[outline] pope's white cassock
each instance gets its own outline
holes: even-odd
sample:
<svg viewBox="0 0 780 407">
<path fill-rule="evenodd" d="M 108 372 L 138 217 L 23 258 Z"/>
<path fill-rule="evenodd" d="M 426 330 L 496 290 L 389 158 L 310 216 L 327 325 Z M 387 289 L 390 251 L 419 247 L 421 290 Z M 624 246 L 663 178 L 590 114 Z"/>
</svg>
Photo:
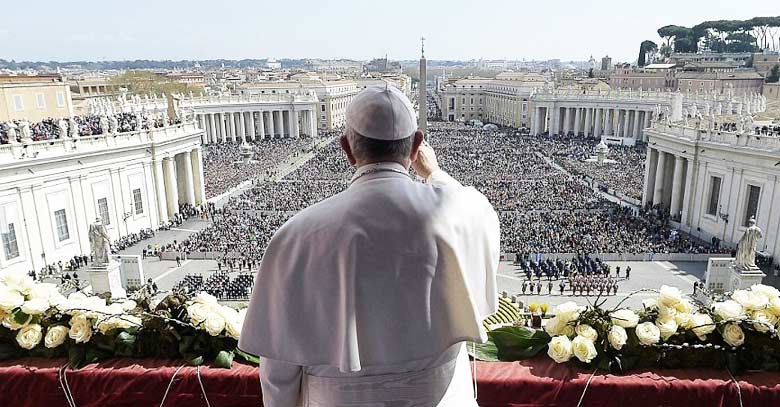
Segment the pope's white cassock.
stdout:
<svg viewBox="0 0 780 407">
<path fill-rule="evenodd" d="M 255 283 L 239 344 L 241 350 L 261 356 L 261 380 L 264 403 L 267 407 L 319 406 L 476 406 L 469 362 L 464 341 L 484 342 L 487 338 L 480 321 L 497 310 L 496 272 L 499 260 L 499 222 L 495 212 L 485 197 L 472 187 L 465 187 L 439 169 L 431 174 L 425 184 L 413 181 L 401 164 L 386 162 L 360 166 L 347 190 L 300 212 L 279 229 L 270 242 Z"/>
</svg>

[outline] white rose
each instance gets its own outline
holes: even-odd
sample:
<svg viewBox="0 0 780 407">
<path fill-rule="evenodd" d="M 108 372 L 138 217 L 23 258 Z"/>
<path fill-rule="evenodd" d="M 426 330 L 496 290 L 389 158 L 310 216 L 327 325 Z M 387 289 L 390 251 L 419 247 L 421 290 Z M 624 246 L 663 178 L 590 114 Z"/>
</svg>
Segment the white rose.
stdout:
<svg viewBox="0 0 780 407">
<path fill-rule="evenodd" d="M 576 336 L 572 342 L 572 352 L 576 358 L 585 363 L 590 363 L 598 354 L 595 348 L 594 342 L 585 337 L 581 336 Z"/>
<path fill-rule="evenodd" d="M 576 334 L 584 337 L 594 342 L 598 339 L 598 333 L 594 328 L 589 325 L 585 324 L 579 324 L 575 329 Z"/>
<path fill-rule="evenodd" d="M 243 320 L 241 320 L 237 317 L 234 318 L 228 319 L 227 318 L 225 326 L 226 333 L 231 337 L 235 339 L 239 339 L 242 330 Z"/>
<path fill-rule="evenodd" d="M 652 345 L 658 343 L 660 339 L 660 332 L 659 328 L 650 322 L 644 322 L 636 326 L 635 332 L 640 342 L 645 345 Z"/>
<path fill-rule="evenodd" d="M 565 322 L 575 321 L 579 316 L 581 309 L 581 307 L 574 302 L 571 301 L 560 304 L 555 308 L 554 313 L 557 317 Z"/>
<path fill-rule="evenodd" d="M 780 317 L 780 298 L 773 298 L 769 300 L 768 310 L 778 317 Z"/>
<path fill-rule="evenodd" d="M 753 311 L 766 308 L 769 302 L 767 297 L 763 294 L 756 292 L 745 290 L 736 290 L 732 295 L 732 299 L 737 302 L 748 311 Z"/>
<path fill-rule="evenodd" d="M 612 312 L 610 315 L 613 324 L 620 326 L 624 328 L 632 328 L 636 326 L 639 320 L 638 315 L 629 309 L 623 309 Z"/>
<path fill-rule="evenodd" d="M 682 294 L 679 288 L 664 285 L 660 288 L 658 301 L 659 306 L 674 307 L 678 302 L 682 300 Z"/>
<path fill-rule="evenodd" d="M 213 312 L 208 315 L 205 321 L 204 326 L 205 330 L 212 336 L 217 336 L 225 329 L 226 321 L 219 313 Z"/>
<path fill-rule="evenodd" d="M 626 344 L 628 338 L 626 330 L 622 327 L 618 325 L 613 325 L 610 330 L 607 336 L 610 344 L 614 349 L 619 350 Z"/>
<path fill-rule="evenodd" d="M 751 319 L 754 319 L 753 327 L 759 332 L 765 333 L 778 322 L 778 317 L 773 314 L 767 310 L 760 310 L 752 312 Z"/>
<path fill-rule="evenodd" d="M 59 346 L 64 343 L 65 340 L 68 336 L 69 330 L 68 326 L 58 325 L 49 328 L 44 339 L 44 343 L 46 348 L 55 348 Z"/>
<path fill-rule="evenodd" d="M 562 335 L 566 333 L 566 328 L 568 324 L 568 321 L 562 319 L 558 316 L 549 319 L 544 326 L 544 330 L 551 336 Z"/>
<path fill-rule="evenodd" d="M 39 315 L 45 312 L 49 309 L 49 304 L 48 300 L 44 299 L 37 298 L 26 301 L 21 307 L 21 311 L 29 315 Z"/>
<path fill-rule="evenodd" d="M 679 328 L 688 329 L 692 327 L 692 322 L 691 317 L 692 319 L 692 314 L 690 313 L 679 313 L 674 316 L 674 319 L 677 324 Z"/>
<path fill-rule="evenodd" d="M 651 310 L 657 307 L 657 303 L 656 299 L 652 298 L 647 298 L 642 301 L 642 304 L 645 309 L 650 310 Z"/>
<path fill-rule="evenodd" d="M 197 303 L 210 306 L 214 305 L 218 305 L 218 301 L 217 298 L 205 292 L 201 292 L 193 298 L 194 302 Z"/>
<path fill-rule="evenodd" d="M 674 318 L 677 314 L 678 313 L 676 308 L 674 307 L 667 306 L 663 305 L 659 305 L 658 310 L 658 317 L 664 319 Z"/>
<path fill-rule="evenodd" d="M 773 287 L 761 284 L 757 284 L 752 286 L 750 290 L 757 293 L 764 295 L 767 299 L 767 301 L 771 301 L 771 299 L 780 297 L 780 290 Z"/>
<path fill-rule="evenodd" d="M 137 306 L 137 305 L 136 301 L 132 300 L 126 300 L 121 303 L 122 310 L 126 312 L 128 312 L 134 310 Z"/>
<path fill-rule="evenodd" d="M 198 325 L 205 321 L 208 316 L 210 312 L 209 307 L 203 304 L 199 303 L 195 303 L 187 307 L 187 311 L 190 317 L 191 321 L 194 325 Z"/>
<path fill-rule="evenodd" d="M 126 315 L 113 315 L 106 318 L 100 319 L 97 325 L 98 329 L 104 334 L 108 332 L 113 329 L 125 329 L 142 325 L 141 324 L 141 320 L 138 316 Z"/>
<path fill-rule="evenodd" d="M 711 317 L 707 314 L 696 313 L 692 315 L 690 324 L 692 332 L 701 340 L 705 340 L 707 335 L 711 333 L 715 330 L 715 326 Z"/>
<path fill-rule="evenodd" d="M 12 314 L 7 313 L 2 323 L 3 326 L 11 330 L 17 330 L 27 325 L 32 320 L 32 316 L 28 316 L 27 320 L 21 324 L 16 321 Z"/>
<path fill-rule="evenodd" d="M 25 296 L 31 294 L 33 290 L 35 283 L 33 279 L 28 275 L 22 272 L 14 272 L 12 273 L 6 274 L 5 281 L 5 285 L 9 288 L 16 291 Z"/>
<path fill-rule="evenodd" d="M 32 349 L 39 344 L 42 338 L 42 327 L 37 324 L 31 324 L 23 327 L 17 332 L 16 340 L 20 347 L 28 350 Z"/>
<path fill-rule="evenodd" d="M 664 341 L 669 339 L 669 338 L 677 333 L 678 325 L 675 319 L 671 318 L 667 319 L 660 319 L 660 318 L 656 321 L 656 325 L 659 329 L 660 334 Z"/>
<path fill-rule="evenodd" d="M 42 329 L 41 325 L 37 324 L 27 324 L 20 328 L 18 332 L 16 337 L 17 341 L 21 347 L 28 350 L 34 348 L 41 341 L 42 337 Z"/>
<path fill-rule="evenodd" d="M 680 301 L 675 305 L 675 310 L 679 313 L 688 314 L 692 313 L 692 312 L 694 308 L 693 304 L 688 299 L 684 299 Z"/>
<path fill-rule="evenodd" d="M 738 324 L 733 323 L 729 323 L 723 328 L 722 335 L 725 342 L 734 347 L 741 346 L 744 342 L 745 336 L 743 331 Z"/>
<path fill-rule="evenodd" d="M 715 313 L 720 319 L 725 320 L 741 319 L 745 317 L 744 313 L 743 306 L 737 302 L 732 300 L 726 300 L 726 301 L 715 304 Z"/>
<path fill-rule="evenodd" d="M 69 337 L 74 340 L 78 343 L 84 343 L 88 342 L 91 338 L 92 334 L 92 324 L 86 315 L 82 314 L 71 318 L 70 324 L 71 326 L 69 333 Z"/>
<path fill-rule="evenodd" d="M 6 286 L 0 283 L 0 308 L 4 310 L 9 312 L 22 305 L 25 300 L 23 295 L 16 290 Z"/>
<path fill-rule="evenodd" d="M 34 299 L 38 298 L 47 300 L 56 293 L 59 293 L 55 284 L 51 283 L 38 283 L 33 286 L 31 291 L 29 295 L 28 294 L 29 299 Z"/>
<path fill-rule="evenodd" d="M 566 362 L 570 360 L 572 356 L 572 344 L 568 337 L 564 336 L 554 336 L 548 344 L 548 356 L 558 363 L 562 363 Z"/>
<path fill-rule="evenodd" d="M 216 309 L 220 314 L 226 320 L 237 318 L 238 314 L 238 310 L 237 312 L 234 308 L 227 306 L 220 306 Z"/>
</svg>

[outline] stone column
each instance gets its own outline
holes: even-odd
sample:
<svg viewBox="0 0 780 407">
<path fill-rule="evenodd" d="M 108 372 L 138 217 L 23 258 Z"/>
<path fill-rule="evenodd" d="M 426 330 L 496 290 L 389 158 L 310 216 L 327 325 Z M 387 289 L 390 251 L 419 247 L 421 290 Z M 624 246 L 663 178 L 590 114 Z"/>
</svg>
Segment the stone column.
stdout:
<svg viewBox="0 0 780 407">
<path fill-rule="evenodd" d="M 636 140 L 640 138 L 639 131 L 640 133 L 640 111 L 638 110 L 634 110 L 633 113 L 633 131 L 631 137 L 632 137 Z"/>
<path fill-rule="evenodd" d="M 153 160 L 154 172 L 155 192 L 157 205 L 158 215 L 161 223 L 167 223 L 169 219 L 168 216 L 165 182 L 163 172 L 163 159 L 157 159 Z"/>
<path fill-rule="evenodd" d="M 581 128 L 582 122 L 581 124 L 582 116 L 581 109 L 579 108 L 575 108 L 574 131 L 576 137 L 579 133 Z"/>
<path fill-rule="evenodd" d="M 271 138 L 275 138 L 276 134 L 275 128 L 274 111 L 272 110 L 270 111 L 269 112 L 269 134 Z"/>
<path fill-rule="evenodd" d="M 224 113 L 220 113 L 220 118 L 219 123 L 220 121 L 220 127 L 221 139 L 222 143 L 226 143 L 227 139 L 226 126 Z"/>
<path fill-rule="evenodd" d="M 629 129 L 631 125 L 630 123 L 631 117 L 631 111 L 629 110 L 624 110 L 623 113 L 623 137 L 631 137 L 631 132 Z"/>
<path fill-rule="evenodd" d="M 256 141 L 256 125 L 255 118 L 254 116 L 255 112 L 248 112 L 249 116 L 249 122 L 248 120 L 249 128 L 249 136 L 252 141 Z"/>
<path fill-rule="evenodd" d="M 174 217 L 172 216 L 178 212 L 179 201 L 178 203 L 178 189 L 175 171 L 175 162 L 174 157 L 164 157 L 164 171 L 165 187 L 167 202 L 167 213 L 169 217 Z"/>
<path fill-rule="evenodd" d="M 243 143 L 246 139 L 246 131 L 245 112 L 239 112 L 239 127 L 238 136 L 241 142 Z"/>
<path fill-rule="evenodd" d="M 647 151 L 644 178 L 644 187 L 642 199 L 642 206 L 644 207 L 648 202 L 652 203 L 655 185 L 655 177 L 657 166 L 658 154 L 658 150 L 648 147 Z"/>
<path fill-rule="evenodd" d="M 656 170 L 654 191 L 653 196 L 653 205 L 657 205 L 663 203 L 664 181 L 665 173 L 664 175 L 666 157 L 667 153 L 659 150 L 658 153 L 658 162 Z"/>
<path fill-rule="evenodd" d="M 650 127 L 651 123 L 651 113 L 646 111 L 644 113 L 644 120 L 645 124 L 641 132 L 642 134 L 642 138 L 641 136 L 642 141 L 646 142 L 649 140 L 648 139 L 644 130 L 645 129 Z"/>
<path fill-rule="evenodd" d="M 183 173 L 184 183 L 184 192 L 185 202 L 189 204 L 195 204 L 195 185 L 192 161 L 191 158 L 191 153 L 184 153 L 182 159 L 184 174 Z"/>
<path fill-rule="evenodd" d="M 556 134 L 556 135 L 560 133 L 560 121 L 561 111 L 560 107 L 554 107 L 552 113 L 551 120 L 552 118 L 551 129 L 550 134 Z"/>
<path fill-rule="evenodd" d="M 265 127 L 264 112 L 265 111 L 262 111 L 258 112 L 259 127 L 260 133 L 260 140 L 265 139 L 266 135 Z"/>
<path fill-rule="evenodd" d="M 586 137 L 590 136 L 592 127 L 591 128 L 592 122 L 592 109 L 590 108 L 585 108 L 585 119 L 584 134 Z"/>
<path fill-rule="evenodd" d="M 602 138 L 602 109 L 600 108 L 596 108 L 595 111 L 595 123 L 594 136 L 598 138 Z"/>
<path fill-rule="evenodd" d="M 216 143 L 217 139 L 216 135 L 215 114 L 213 113 L 209 113 L 208 116 L 209 116 L 210 128 L 210 133 L 209 135 L 212 143 Z"/>
<path fill-rule="evenodd" d="M 608 109 L 606 113 L 606 129 L 605 134 L 608 136 L 612 136 L 614 135 L 615 118 L 617 111 L 616 109 Z"/>
<path fill-rule="evenodd" d="M 299 118 L 298 111 L 294 109 L 290 112 L 292 117 L 291 136 L 295 138 L 300 138 L 299 127 Z"/>
<path fill-rule="evenodd" d="M 228 114 L 228 121 L 229 129 L 228 134 L 230 138 L 231 142 L 235 143 L 236 141 L 236 114 L 235 112 L 231 112 L 229 113 Z"/>
<path fill-rule="evenodd" d="M 310 127 L 311 135 L 313 138 L 318 136 L 317 130 L 318 128 L 317 123 L 317 119 L 315 110 L 309 110 L 309 115 L 310 121 L 309 125 Z"/>
<path fill-rule="evenodd" d="M 681 202 L 683 186 L 683 174 L 685 162 L 685 158 L 681 156 L 675 156 L 675 160 L 672 184 L 672 191 L 670 209 L 670 214 L 673 216 L 680 212 L 682 201 Z"/>
<path fill-rule="evenodd" d="M 291 138 L 295 137 L 293 133 L 293 111 L 291 110 L 287 110 L 287 114 L 288 112 L 286 123 L 287 121 L 288 131 L 289 137 Z"/>
<path fill-rule="evenodd" d="M 201 205 L 206 201 L 205 190 L 205 181 L 203 168 L 202 153 L 201 147 L 195 147 L 190 153 L 190 158 L 194 180 L 194 196 L 196 205 Z"/>
</svg>

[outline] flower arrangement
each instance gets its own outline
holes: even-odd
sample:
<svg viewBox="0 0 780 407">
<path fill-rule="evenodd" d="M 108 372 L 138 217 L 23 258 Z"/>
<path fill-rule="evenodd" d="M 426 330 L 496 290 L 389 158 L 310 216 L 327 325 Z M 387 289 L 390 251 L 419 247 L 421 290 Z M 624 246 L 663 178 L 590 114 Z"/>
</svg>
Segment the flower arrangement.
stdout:
<svg viewBox="0 0 780 407">
<path fill-rule="evenodd" d="M 246 310 L 239 310 L 219 304 L 214 296 L 204 293 L 192 297 L 182 293 L 173 293 L 155 305 L 149 295 L 143 291 L 133 298 L 113 302 L 97 296 L 76 292 L 64 297 L 54 284 L 36 282 L 25 274 L 5 272 L 0 275 L 0 360 L 27 356 L 46 357 L 68 357 L 70 366 L 76 368 L 88 363 L 114 357 L 158 357 L 186 359 L 191 365 L 200 365 L 211 359 L 215 366 L 229 368 L 235 355 L 256 363 L 256 358 L 240 351 L 236 348 Z"/>
<path fill-rule="evenodd" d="M 546 350 L 547 355 L 557 363 L 573 361 L 615 372 L 623 372 L 631 369 L 653 367 L 686 368 L 691 367 L 726 368 L 735 373 L 745 369 L 780 370 L 780 338 L 778 334 L 778 322 L 780 318 L 780 291 L 767 285 L 755 285 L 748 289 L 735 291 L 728 297 L 709 306 L 689 300 L 676 287 L 662 286 L 654 298 L 645 299 L 641 311 L 621 307 L 625 299 L 613 308 L 604 308 L 604 302 L 582 307 L 571 301 L 555 306 L 551 317 L 540 331 L 518 326 L 504 326 L 488 332 L 489 342 L 478 347 L 475 357 L 487 360 L 515 360 L 531 357 Z M 633 294 L 653 290 L 641 290 Z"/>
</svg>

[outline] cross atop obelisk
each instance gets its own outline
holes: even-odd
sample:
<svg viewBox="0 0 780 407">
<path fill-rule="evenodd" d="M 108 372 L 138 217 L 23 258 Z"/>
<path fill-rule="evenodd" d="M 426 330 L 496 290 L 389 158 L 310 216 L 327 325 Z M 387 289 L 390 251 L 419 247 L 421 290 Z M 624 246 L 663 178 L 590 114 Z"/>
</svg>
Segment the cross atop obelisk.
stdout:
<svg viewBox="0 0 780 407">
<path fill-rule="evenodd" d="M 418 98 L 418 127 L 427 137 L 427 88 L 426 90 L 427 82 L 427 62 L 424 53 L 424 44 L 425 38 L 421 36 L 421 55 L 419 67 Z"/>
</svg>

